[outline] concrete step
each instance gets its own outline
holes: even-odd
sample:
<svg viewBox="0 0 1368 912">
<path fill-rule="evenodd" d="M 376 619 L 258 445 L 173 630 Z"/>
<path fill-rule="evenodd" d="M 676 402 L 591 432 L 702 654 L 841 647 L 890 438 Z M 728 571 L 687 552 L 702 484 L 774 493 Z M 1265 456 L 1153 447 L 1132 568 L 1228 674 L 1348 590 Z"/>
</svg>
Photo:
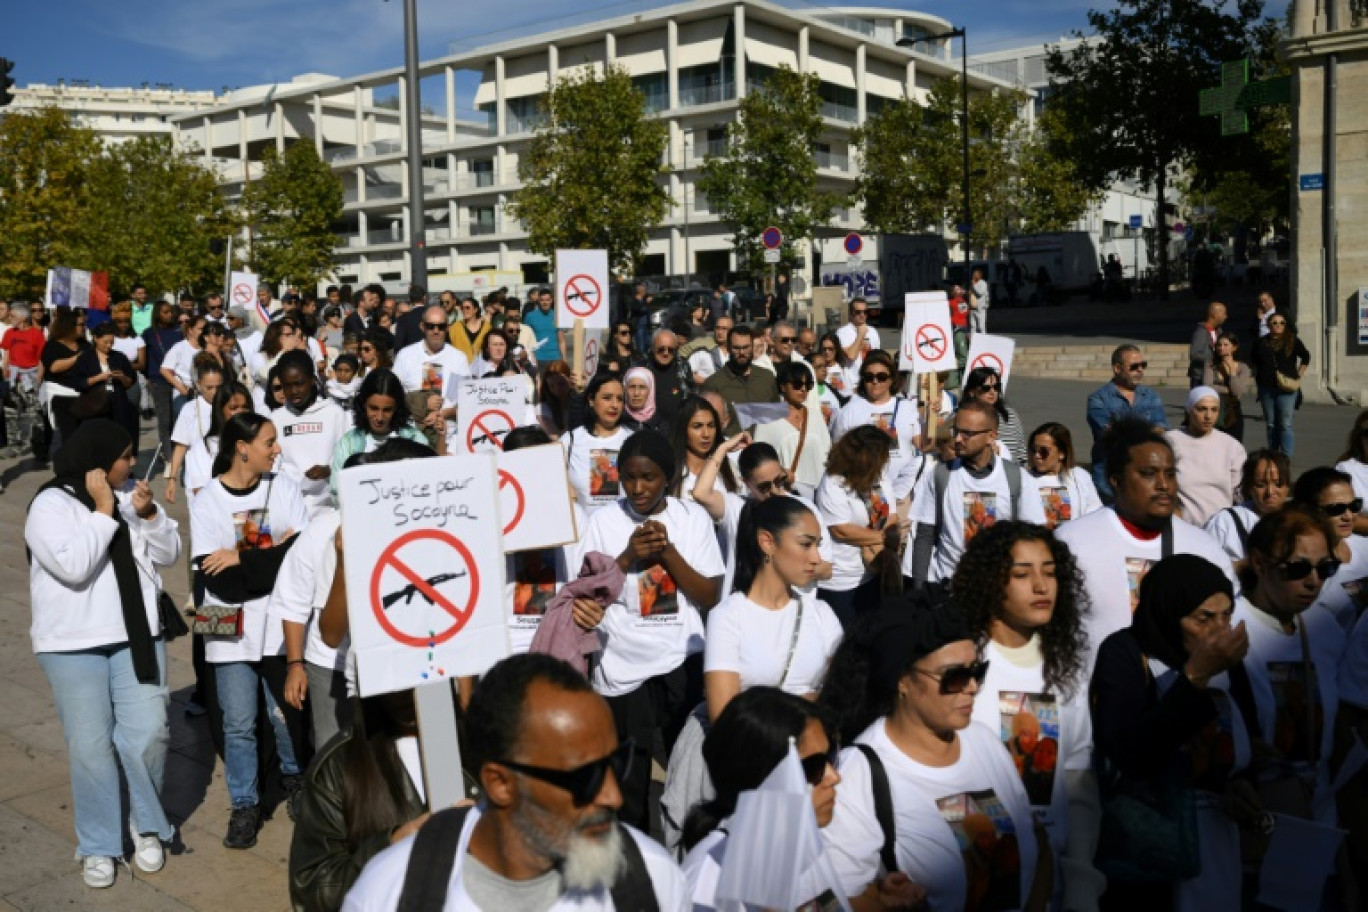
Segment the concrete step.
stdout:
<svg viewBox="0 0 1368 912">
<path fill-rule="evenodd" d="M 1015 350 L 1012 371 L 1022 376 L 1056 379 L 1074 379 L 1104 382 L 1112 377 L 1110 361 L 1113 346 L 1109 344 L 1081 345 L 1022 347 Z M 1187 345 L 1148 345 L 1142 347 L 1149 366 L 1144 380 L 1151 386 L 1187 386 Z"/>
</svg>

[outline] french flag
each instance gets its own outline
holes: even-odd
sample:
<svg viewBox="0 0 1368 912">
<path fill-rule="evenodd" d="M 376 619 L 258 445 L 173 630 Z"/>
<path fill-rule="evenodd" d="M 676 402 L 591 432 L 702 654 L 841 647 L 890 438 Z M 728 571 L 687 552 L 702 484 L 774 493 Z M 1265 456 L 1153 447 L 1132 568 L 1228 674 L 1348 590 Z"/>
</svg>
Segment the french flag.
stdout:
<svg viewBox="0 0 1368 912">
<path fill-rule="evenodd" d="M 66 267 L 49 268 L 47 275 L 46 300 L 49 306 L 86 308 L 107 311 L 109 306 L 108 279 L 106 272 L 94 272 Z"/>
</svg>

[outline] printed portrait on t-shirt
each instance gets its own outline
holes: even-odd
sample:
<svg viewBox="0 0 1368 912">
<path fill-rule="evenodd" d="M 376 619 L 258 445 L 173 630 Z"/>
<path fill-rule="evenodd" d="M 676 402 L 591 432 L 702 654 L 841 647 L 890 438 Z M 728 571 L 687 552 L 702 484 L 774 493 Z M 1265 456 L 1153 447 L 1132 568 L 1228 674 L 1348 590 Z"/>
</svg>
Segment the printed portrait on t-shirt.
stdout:
<svg viewBox="0 0 1368 912">
<path fill-rule="evenodd" d="M 868 529 L 881 530 L 885 528 L 890 516 L 890 505 L 882 490 L 881 485 L 875 485 L 865 501 L 869 517 Z"/>
<path fill-rule="evenodd" d="M 235 549 L 242 550 L 263 549 L 273 547 L 273 542 L 268 509 L 263 508 L 234 513 Z"/>
<path fill-rule="evenodd" d="M 1072 508 L 1070 495 L 1067 488 L 1063 486 L 1041 487 L 1040 491 L 1047 528 L 1054 529 L 1061 523 L 1072 519 Z"/>
<path fill-rule="evenodd" d="M 638 574 L 638 587 L 641 617 L 665 617 L 678 616 L 679 610 L 678 594 L 676 584 L 673 578 L 663 566 L 657 564 Z"/>
<path fill-rule="evenodd" d="M 968 491 L 963 493 L 964 543 L 966 547 L 978 533 L 994 525 L 998 518 L 997 493 Z"/>
<path fill-rule="evenodd" d="M 1293 762 L 1310 762 L 1319 758 L 1320 738 L 1324 724 L 1323 707 L 1314 663 L 1276 661 L 1267 663 L 1268 676 L 1273 690 L 1275 706 L 1273 745 L 1284 759 Z M 1316 743 L 1312 745 L 1313 731 Z"/>
<path fill-rule="evenodd" d="M 1054 778 L 1058 763 L 1060 736 L 1059 709 L 1054 695 L 1004 691 L 999 693 L 1000 735 L 1016 766 L 1032 806 L 1043 807 L 1050 805 L 1053 797 Z"/>
<path fill-rule="evenodd" d="M 1006 808 L 992 789 L 943 797 L 936 802 L 940 812 L 955 834 L 966 868 L 966 912 L 1004 912 L 1020 908 L 1020 847 L 1013 822 Z"/>
<path fill-rule="evenodd" d="M 795 912 L 838 912 L 841 908 L 840 902 L 835 894 L 831 889 L 826 889 L 818 896 L 796 907 Z"/>
<path fill-rule="evenodd" d="M 592 449 L 589 455 L 589 488 L 591 496 L 598 498 L 617 498 L 620 493 L 618 466 L 618 451 L 613 449 Z"/>
<path fill-rule="evenodd" d="M 900 449 L 898 431 L 893 422 L 894 413 L 892 413 L 874 415 L 871 420 L 872 425 L 887 434 L 891 441 L 891 449 L 896 452 Z"/>
<path fill-rule="evenodd" d="M 1208 688 L 1207 692 L 1212 698 L 1217 711 L 1216 717 L 1209 721 L 1187 745 L 1187 749 L 1194 782 L 1200 787 L 1204 780 L 1223 789 L 1226 782 L 1235 765 L 1235 748 L 1233 722 L 1233 704 L 1225 692 L 1216 688 Z"/>
<path fill-rule="evenodd" d="M 422 377 L 421 390 L 441 393 L 443 389 L 443 368 L 441 362 L 425 362 L 422 366 Z"/>
<path fill-rule="evenodd" d="M 823 401 L 820 404 L 824 423 L 830 426 L 833 414 L 833 409 L 829 402 Z"/>
<path fill-rule="evenodd" d="M 1125 563 L 1130 601 L 1130 608 L 1133 615 L 1138 605 L 1140 594 L 1140 586 L 1144 577 L 1156 562 L 1148 558 L 1130 557 L 1125 559 Z"/>
<path fill-rule="evenodd" d="M 514 617 L 541 617 L 556 594 L 556 566 L 551 553 L 544 551 L 530 551 L 510 555 L 514 564 L 514 590 L 513 611 Z"/>
<path fill-rule="evenodd" d="M 1361 615 L 1368 606 L 1368 576 L 1357 580 L 1347 581 L 1341 584 L 1355 610 L 1356 615 Z"/>
</svg>

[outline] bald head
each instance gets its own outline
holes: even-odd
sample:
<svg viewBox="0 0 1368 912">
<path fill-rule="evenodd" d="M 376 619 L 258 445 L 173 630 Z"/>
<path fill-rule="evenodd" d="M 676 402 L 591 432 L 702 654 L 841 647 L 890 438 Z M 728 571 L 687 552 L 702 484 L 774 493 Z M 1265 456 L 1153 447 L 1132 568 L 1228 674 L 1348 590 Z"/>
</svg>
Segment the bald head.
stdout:
<svg viewBox="0 0 1368 912">
<path fill-rule="evenodd" d="M 1220 326 L 1225 322 L 1227 315 L 1227 308 L 1222 302 L 1213 302 L 1208 305 L 1206 316 L 1206 322 L 1214 328 Z"/>
</svg>

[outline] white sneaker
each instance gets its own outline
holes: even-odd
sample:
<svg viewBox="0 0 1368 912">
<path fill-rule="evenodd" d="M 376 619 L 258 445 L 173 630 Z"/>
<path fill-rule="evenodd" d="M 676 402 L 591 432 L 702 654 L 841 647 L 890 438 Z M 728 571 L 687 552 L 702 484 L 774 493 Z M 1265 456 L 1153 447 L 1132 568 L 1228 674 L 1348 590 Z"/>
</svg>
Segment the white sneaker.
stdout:
<svg viewBox="0 0 1368 912">
<path fill-rule="evenodd" d="M 160 838 L 156 835 L 140 835 L 130 821 L 130 832 L 133 838 L 134 848 L 133 858 L 138 869 L 145 873 L 156 873 L 164 867 L 165 861 L 165 852 Z"/>
<path fill-rule="evenodd" d="M 83 860 L 83 873 L 86 886 L 97 889 L 108 888 L 115 882 L 115 863 L 113 858 L 105 856 L 86 856 Z"/>
</svg>

